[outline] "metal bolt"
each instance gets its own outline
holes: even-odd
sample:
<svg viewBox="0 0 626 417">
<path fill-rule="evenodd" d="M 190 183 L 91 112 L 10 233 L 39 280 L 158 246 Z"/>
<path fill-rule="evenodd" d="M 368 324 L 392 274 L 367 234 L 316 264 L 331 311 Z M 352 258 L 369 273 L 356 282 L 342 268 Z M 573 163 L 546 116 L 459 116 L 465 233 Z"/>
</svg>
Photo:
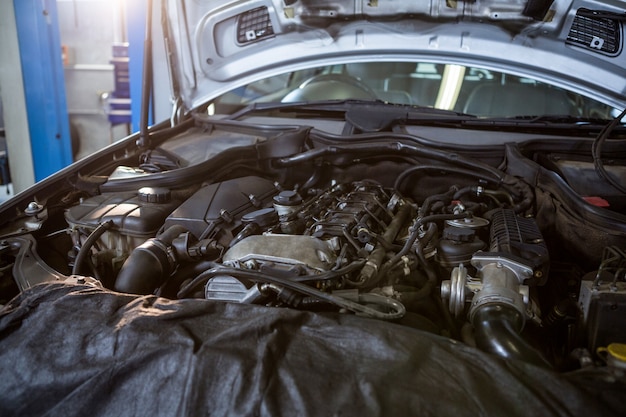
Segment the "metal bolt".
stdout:
<svg viewBox="0 0 626 417">
<path fill-rule="evenodd" d="M 231 213 L 230 213 L 225 209 L 221 209 L 220 212 L 220 216 L 225 222 L 230 223 L 234 220 L 234 218 Z"/>
<path fill-rule="evenodd" d="M 33 216 L 43 211 L 44 206 L 39 204 L 35 201 L 33 201 L 29 203 L 24 211 L 25 214 L 29 216 Z"/>
</svg>

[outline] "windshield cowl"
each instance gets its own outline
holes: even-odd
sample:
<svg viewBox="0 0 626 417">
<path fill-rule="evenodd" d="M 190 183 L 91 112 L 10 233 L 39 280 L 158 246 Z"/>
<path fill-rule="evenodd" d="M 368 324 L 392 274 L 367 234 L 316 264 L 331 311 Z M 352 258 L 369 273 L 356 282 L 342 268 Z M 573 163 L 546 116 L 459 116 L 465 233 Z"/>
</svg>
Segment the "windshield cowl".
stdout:
<svg viewBox="0 0 626 417">
<path fill-rule="evenodd" d="M 554 128 L 558 125 L 585 125 L 592 126 L 604 124 L 613 119 L 620 110 L 592 98 L 528 77 L 505 73 L 484 68 L 422 62 L 389 61 L 381 63 L 368 62 L 330 65 L 285 73 L 242 86 L 218 97 L 210 103 L 207 110 L 208 114 L 226 114 L 235 119 L 251 112 L 291 112 L 297 117 L 312 117 L 320 113 L 325 117 L 342 117 L 363 131 L 379 131 L 387 129 L 390 124 L 407 123 L 444 119 L 449 122 L 466 122 L 470 124 L 514 126 L 541 125 Z"/>
</svg>

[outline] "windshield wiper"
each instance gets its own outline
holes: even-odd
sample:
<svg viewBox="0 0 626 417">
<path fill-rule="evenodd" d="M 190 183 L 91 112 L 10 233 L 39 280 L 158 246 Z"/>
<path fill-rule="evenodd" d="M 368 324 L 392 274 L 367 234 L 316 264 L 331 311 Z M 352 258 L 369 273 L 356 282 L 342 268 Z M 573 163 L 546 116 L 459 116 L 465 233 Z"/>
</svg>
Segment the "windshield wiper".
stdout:
<svg viewBox="0 0 626 417">
<path fill-rule="evenodd" d="M 429 118 L 433 116 L 444 117 L 464 117 L 475 118 L 475 116 L 457 112 L 450 110 L 446 110 L 423 106 L 407 104 L 400 104 L 388 102 L 377 99 L 368 100 L 360 99 L 354 99 L 338 100 L 321 100 L 317 101 L 277 103 L 278 102 L 260 103 L 253 103 L 241 109 L 230 115 L 227 119 L 231 120 L 235 120 L 247 114 L 271 111 L 296 111 L 308 113 L 309 112 L 338 112 L 342 113 L 351 112 L 357 112 L 378 113 L 383 111 L 387 114 L 398 115 L 403 114 L 405 119 L 408 115 L 422 115 Z"/>
<path fill-rule="evenodd" d="M 235 120 L 251 113 L 257 113 L 271 111 L 283 111 L 306 110 L 325 111 L 334 112 L 339 111 L 343 112 L 346 108 L 336 108 L 342 106 L 348 102 L 357 102 L 361 103 L 365 102 L 369 103 L 371 101 L 361 100 L 324 100 L 312 102 L 275 102 L 259 103 L 255 102 L 244 107 L 227 117 L 230 120 Z"/>
<path fill-rule="evenodd" d="M 609 120 L 578 116 L 556 114 L 552 115 L 524 115 L 509 117 L 482 117 L 454 111 L 414 105 L 390 103 L 378 100 L 365 100 L 350 99 L 346 100 L 330 100 L 282 103 L 253 103 L 230 115 L 227 119 L 234 120 L 252 113 L 275 112 L 294 112 L 303 117 L 331 117 L 344 120 L 363 132 L 379 132 L 387 129 L 391 126 L 399 124 L 432 126 L 520 131 L 536 131 L 540 130 L 564 132 L 573 131 L 595 134 L 604 127 Z M 613 130 L 621 132 L 625 127 L 618 126 Z"/>
<path fill-rule="evenodd" d="M 590 132 L 595 134 L 605 126 L 610 120 L 577 116 L 565 115 L 529 115 L 527 116 L 501 117 L 485 117 L 466 119 L 460 119 L 456 121 L 458 127 L 471 128 L 495 128 L 507 130 L 528 131 L 536 131 L 541 130 L 566 132 L 564 131 Z M 613 130 L 622 133 L 626 126 L 618 126 Z"/>
<path fill-rule="evenodd" d="M 563 124 L 595 125 L 604 125 L 612 120 L 608 119 L 596 118 L 568 115 L 561 115 L 557 114 L 553 115 L 528 116 L 517 116 L 509 118 L 508 119 L 523 121 L 530 123 Z"/>
</svg>

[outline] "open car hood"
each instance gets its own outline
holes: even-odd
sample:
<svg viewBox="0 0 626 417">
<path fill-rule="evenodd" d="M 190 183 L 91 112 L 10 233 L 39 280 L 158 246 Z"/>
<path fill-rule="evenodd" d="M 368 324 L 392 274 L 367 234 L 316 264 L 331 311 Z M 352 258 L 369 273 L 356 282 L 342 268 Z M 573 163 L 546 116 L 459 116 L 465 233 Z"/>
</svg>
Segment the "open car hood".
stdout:
<svg viewBox="0 0 626 417">
<path fill-rule="evenodd" d="M 0 204 L 0 364 L 0 409 L 0 415 L 229 415 L 421 415 L 626 416 L 626 154 L 626 56 L 623 52 L 623 2 L 543 1 L 516 2 L 385 0 L 338 2 L 303 0 L 245 1 L 165 0 L 160 4 L 175 90 L 186 110 L 86 157 Z M 147 66 L 143 85 L 149 88 L 151 72 Z M 150 89 L 145 88 L 141 103 L 148 103 Z"/>
<path fill-rule="evenodd" d="M 625 16 L 626 3 L 619 0 L 606 1 L 536 0 L 417 1 L 267 0 L 240 1 L 206 0 L 162 0 L 164 30 L 170 61 L 174 95 L 190 109 L 239 86 L 281 73 L 336 63 L 399 60 L 472 65 L 513 74 L 533 75 L 537 79 L 596 99 L 618 108 L 626 107 L 626 55 L 623 51 L 621 29 Z"/>
</svg>

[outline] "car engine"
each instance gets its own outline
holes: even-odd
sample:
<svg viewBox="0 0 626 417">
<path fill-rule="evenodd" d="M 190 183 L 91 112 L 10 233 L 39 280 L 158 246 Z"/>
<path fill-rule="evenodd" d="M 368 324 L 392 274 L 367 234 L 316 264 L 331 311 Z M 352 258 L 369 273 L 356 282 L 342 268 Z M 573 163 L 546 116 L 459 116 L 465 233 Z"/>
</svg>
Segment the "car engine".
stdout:
<svg viewBox="0 0 626 417">
<path fill-rule="evenodd" d="M 406 322 L 421 329 L 451 335 L 457 331 L 452 321 L 466 316 L 476 329 L 475 342 L 484 349 L 495 352 L 502 351 L 501 343 L 518 342 L 515 350 L 507 354 L 542 363 L 541 356 L 521 342 L 518 335 L 526 322 L 537 318 L 537 305 L 531 296 L 531 289 L 544 284 L 548 272 L 549 258 L 546 244 L 534 219 L 519 216 L 508 206 L 514 197 L 502 191 L 495 191 L 481 186 L 451 187 L 443 193 L 429 196 L 420 204 L 373 180 L 364 180 L 335 184 L 323 189 L 284 189 L 278 184 L 260 177 L 248 176 L 204 186 L 184 201 L 176 200 L 165 188 L 143 188 L 134 196 L 96 196 L 68 209 L 64 215 L 74 235 L 74 247 L 85 247 L 80 235 L 92 234 L 103 224 L 121 225 L 109 229 L 97 239 L 98 250 L 92 256 L 93 267 L 116 272 L 113 288 L 121 292 L 147 294 L 155 292 L 174 298 L 195 298 L 319 310 L 343 310 L 374 318 Z M 506 316 L 506 339 L 494 337 L 493 322 L 501 322 Z M 433 300 L 431 295 L 438 287 L 441 297 Z"/>
<path fill-rule="evenodd" d="M 353 314 L 406 326 L 455 339 L 500 356 L 563 369 L 579 366 L 600 348 L 614 342 L 625 343 L 623 309 L 626 304 L 624 234 L 597 233 L 598 226 L 579 219 L 562 190 L 568 189 L 553 170 L 529 164 L 530 158 L 513 147 L 506 148 L 507 170 L 452 152 L 417 146 L 409 141 L 337 143 L 323 137 L 306 150 L 279 140 L 266 150 L 255 144 L 220 159 L 199 163 L 190 174 L 159 152 L 146 152 L 137 165 L 118 165 L 102 179 L 77 177 L 72 191 L 60 193 L 58 200 L 28 203 L 18 229 L 6 231 L 2 244 L 3 286 L 17 292 L 41 282 L 60 281 L 90 283 L 123 293 L 154 295 L 174 299 L 196 298 L 214 302 L 244 303 L 325 313 Z M 254 149 L 247 160 L 245 149 Z M 163 175 L 153 181 L 150 174 Z"/>
</svg>

